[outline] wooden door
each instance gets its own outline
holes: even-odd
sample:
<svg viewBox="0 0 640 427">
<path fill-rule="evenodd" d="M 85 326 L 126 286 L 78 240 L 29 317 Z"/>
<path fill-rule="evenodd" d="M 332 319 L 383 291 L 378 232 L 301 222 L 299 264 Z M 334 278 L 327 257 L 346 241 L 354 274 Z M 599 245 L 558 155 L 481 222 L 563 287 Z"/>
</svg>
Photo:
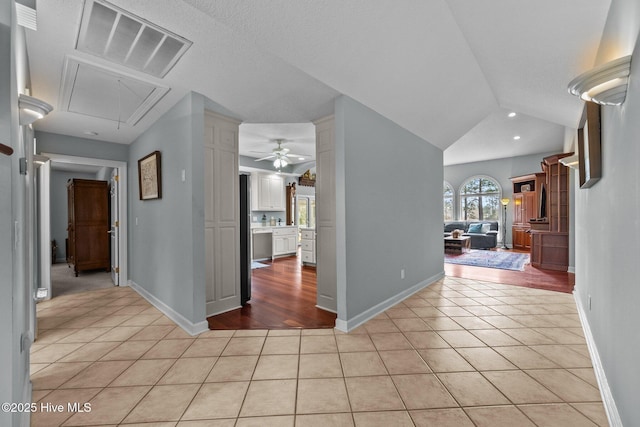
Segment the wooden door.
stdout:
<svg viewBox="0 0 640 427">
<path fill-rule="evenodd" d="M 109 200 L 108 182 L 104 181 L 74 179 L 69 186 L 70 206 L 69 245 L 76 275 L 81 271 L 99 269 L 110 270 Z"/>
<path fill-rule="evenodd" d="M 537 207 L 536 192 L 527 192 L 523 194 L 523 209 L 522 214 L 523 212 L 522 223 L 528 223 L 532 219 L 537 218 L 536 209 L 537 211 Z"/>
<path fill-rule="evenodd" d="M 514 216 L 513 223 L 518 224 L 524 223 L 523 222 L 523 204 L 524 202 L 522 193 L 517 193 L 519 194 L 514 194 L 513 199 L 514 197 Z"/>
</svg>

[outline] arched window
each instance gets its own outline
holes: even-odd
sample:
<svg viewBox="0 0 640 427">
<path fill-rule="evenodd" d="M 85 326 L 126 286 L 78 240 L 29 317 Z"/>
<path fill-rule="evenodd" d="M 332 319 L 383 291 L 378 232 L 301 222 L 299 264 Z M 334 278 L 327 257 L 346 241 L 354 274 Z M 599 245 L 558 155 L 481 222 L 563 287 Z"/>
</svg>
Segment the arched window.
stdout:
<svg viewBox="0 0 640 427">
<path fill-rule="evenodd" d="M 500 208 L 501 187 L 496 181 L 489 177 L 480 176 L 482 177 L 474 177 L 465 182 L 460 189 L 460 209 L 462 220 L 499 220 Z"/>
<path fill-rule="evenodd" d="M 445 181 L 443 189 L 444 219 L 445 221 L 449 221 L 454 220 L 454 192 L 453 188 L 450 184 Z"/>
</svg>

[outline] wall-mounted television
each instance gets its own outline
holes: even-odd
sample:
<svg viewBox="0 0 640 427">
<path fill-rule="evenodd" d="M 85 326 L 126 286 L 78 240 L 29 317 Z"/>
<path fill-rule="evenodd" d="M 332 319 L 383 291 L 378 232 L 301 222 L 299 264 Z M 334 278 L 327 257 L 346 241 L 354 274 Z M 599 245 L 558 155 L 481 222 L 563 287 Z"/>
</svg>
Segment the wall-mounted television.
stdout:
<svg viewBox="0 0 640 427">
<path fill-rule="evenodd" d="M 592 102 L 586 102 L 586 119 L 583 127 L 578 130 L 578 146 L 579 166 L 580 188 L 588 188 L 592 186 L 600 179 L 602 174 L 601 155 L 600 111 L 600 105 Z"/>
</svg>

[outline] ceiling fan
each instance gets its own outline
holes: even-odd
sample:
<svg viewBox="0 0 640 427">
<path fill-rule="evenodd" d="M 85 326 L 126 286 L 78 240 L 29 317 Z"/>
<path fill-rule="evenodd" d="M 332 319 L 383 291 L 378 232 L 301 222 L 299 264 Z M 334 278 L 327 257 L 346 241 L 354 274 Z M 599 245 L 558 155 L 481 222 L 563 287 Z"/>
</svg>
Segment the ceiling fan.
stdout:
<svg viewBox="0 0 640 427">
<path fill-rule="evenodd" d="M 290 157 L 304 157 L 301 155 L 290 153 L 288 148 L 283 148 L 282 144 L 288 141 L 281 139 L 277 139 L 272 141 L 279 145 L 271 151 L 273 152 L 267 156 L 259 158 L 254 161 L 261 161 L 265 160 L 274 159 L 273 166 L 279 170 L 283 167 L 287 166 L 291 161 Z"/>
</svg>

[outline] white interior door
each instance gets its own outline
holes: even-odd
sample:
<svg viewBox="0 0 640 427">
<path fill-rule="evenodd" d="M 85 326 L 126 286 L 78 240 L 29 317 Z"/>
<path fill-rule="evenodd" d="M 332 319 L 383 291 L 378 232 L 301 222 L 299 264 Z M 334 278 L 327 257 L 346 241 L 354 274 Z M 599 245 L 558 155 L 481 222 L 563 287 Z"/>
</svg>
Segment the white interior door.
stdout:
<svg viewBox="0 0 640 427">
<path fill-rule="evenodd" d="M 114 168 L 111 173 L 110 186 L 110 209 L 111 227 L 109 232 L 111 236 L 111 277 L 115 286 L 119 286 L 119 207 L 118 203 L 119 185 L 118 169 Z"/>
<path fill-rule="evenodd" d="M 238 122 L 205 110 L 205 136 L 203 148 L 204 159 L 205 199 L 204 217 L 206 301 L 206 315 L 210 316 L 241 307 L 240 276 L 240 232 L 238 150 Z"/>
</svg>

